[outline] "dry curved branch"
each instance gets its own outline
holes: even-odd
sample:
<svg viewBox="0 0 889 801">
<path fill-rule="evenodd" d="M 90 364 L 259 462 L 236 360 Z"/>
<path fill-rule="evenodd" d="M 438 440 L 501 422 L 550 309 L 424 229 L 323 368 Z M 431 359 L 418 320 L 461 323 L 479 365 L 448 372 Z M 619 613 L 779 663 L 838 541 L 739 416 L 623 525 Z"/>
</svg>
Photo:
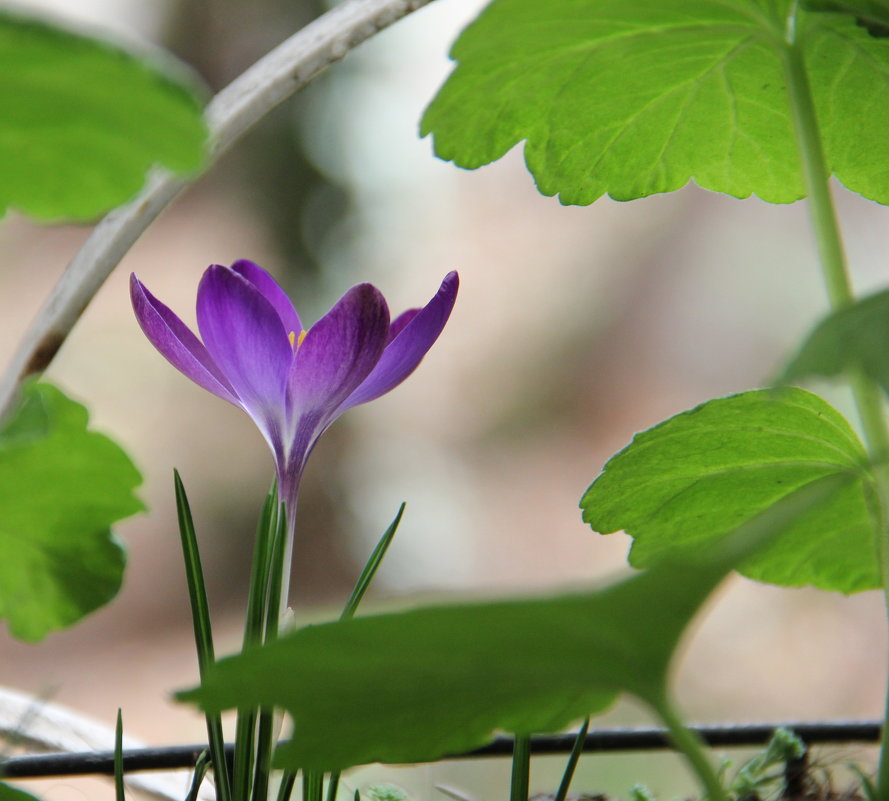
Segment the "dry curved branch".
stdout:
<svg viewBox="0 0 889 801">
<path fill-rule="evenodd" d="M 54 752 L 77 753 L 113 750 L 115 742 L 115 730 L 83 714 L 41 698 L 32 697 L 12 689 L 0 686 L 0 742 L 6 748 L 9 744 L 25 748 L 32 753 Z M 158 801 L 182 801 L 189 783 L 189 771 L 178 770 L 159 771 L 146 775 L 132 775 L 126 777 L 127 786 L 150 796 Z M 201 801 L 214 801 L 216 796 L 210 783 L 205 780 L 200 792 Z M 144 747 L 140 741 L 124 735 L 124 748 L 131 749 Z"/>
<path fill-rule="evenodd" d="M 307 84 L 327 66 L 341 59 L 355 46 L 432 0 L 347 0 L 302 29 L 258 61 L 213 98 L 204 115 L 210 130 L 208 168 L 217 158 L 272 109 Z M 0 417 L 6 416 L 14 405 L 21 383 L 30 376 L 44 371 L 99 288 L 142 233 L 188 182 L 197 178 L 181 179 L 164 170 L 155 170 L 149 177 L 145 187 L 133 201 L 110 212 L 99 224 L 69 264 L 30 325 L 0 381 Z"/>
</svg>

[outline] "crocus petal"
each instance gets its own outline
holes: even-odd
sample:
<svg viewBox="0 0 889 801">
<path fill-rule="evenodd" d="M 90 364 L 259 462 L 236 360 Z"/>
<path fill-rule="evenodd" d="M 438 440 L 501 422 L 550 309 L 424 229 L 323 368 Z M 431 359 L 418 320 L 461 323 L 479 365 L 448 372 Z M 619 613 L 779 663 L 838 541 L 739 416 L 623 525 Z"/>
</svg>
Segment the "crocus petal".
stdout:
<svg viewBox="0 0 889 801">
<path fill-rule="evenodd" d="M 387 347 L 393 340 L 421 310 L 420 308 L 416 308 L 407 310 L 391 321 L 387 342 Z"/>
<path fill-rule="evenodd" d="M 444 279 L 437 293 L 428 304 L 407 320 L 406 324 L 387 346 L 375 368 L 347 399 L 339 410 L 338 414 L 356 405 L 368 402 L 390 391 L 412 373 L 443 330 L 455 303 L 459 282 L 457 272 L 451 272 Z"/>
<path fill-rule="evenodd" d="M 241 399 L 244 407 L 257 423 L 265 426 L 267 435 L 283 424 L 285 389 L 293 358 L 288 336 L 276 310 L 260 291 L 244 277 L 227 267 L 212 265 L 205 272 L 198 287 L 197 300 L 197 320 L 201 336 L 209 353 Z"/>
<path fill-rule="evenodd" d="M 318 410 L 323 412 L 320 424 L 323 428 L 332 420 L 339 406 L 367 376 L 377 363 L 385 347 L 389 326 L 389 313 L 385 300 L 376 288 L 369 284 L 360 284 L 349 290 L 308 332 L 296 356 L 290 385 L 292 409 L 300 416 Z"/>
<path fill-rule="evenodd" d="M 276 310 L 287 333 L 293 332 L 298 336 L 303 329 L 301 322 L 292 302 L 282 288 L 268 272 L 249 260 L 241 259 L 232 264 L 231 269 L 245 278 L 267 299 Z"/>
<path fill-rule="evenodd" d="M 163 356 L 182 373 L 203 388 L 235 405 L 241 405 L 235 391 L 217 366 L 204 346 L 185 324 L 170 309 L 151 294 L 135 275 L 130 276 L 130 291 L 132 303 L 139 324 L 148 339 Z"/>
</svg>

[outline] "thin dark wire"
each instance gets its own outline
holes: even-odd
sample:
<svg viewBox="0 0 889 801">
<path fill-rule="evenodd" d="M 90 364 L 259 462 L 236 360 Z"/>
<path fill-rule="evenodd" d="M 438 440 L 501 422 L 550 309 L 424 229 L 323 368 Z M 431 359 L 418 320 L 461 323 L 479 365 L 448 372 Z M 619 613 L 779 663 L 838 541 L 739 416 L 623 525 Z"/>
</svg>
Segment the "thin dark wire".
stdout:
<svg viewBox="0 0 889 801">
<path fill-rule="evenodd" d="M 841 743 L 875 743 L 879 741 L 881 721 L 851 721 L 822 723 L 800 722 L 689 727 L 708 745 L 719 747 L 756 746 L 767 742 L 777 727 L 792 729 L 806 744 Z M 0 763 L 0 774 L 5 778 L 35 778 L 39 777 L 94 774 L 114 775 L 114 752 L 108 751 L 10 757 Z M 657 728 L 593 729 L 585 738 L 584 753 L 671 749 L 665 730 Z M 125 772 L 193 767 L 200 754 L 207 748 L 204 744 L 168 747 L 123 750 L 123 763 Z M 577 734 L 568 733 L 555 735 L 536 735 L 531 738 L 531 754 L 538 755 L 571 753 Z M 509 756 L 513 750 L 513 738 L 502 736 L 496 738 L 487 746 L 461 754 L 448 755 L 442 759 L 451 760 Z M 230 744 L 225 747 L 228 758 L 232 757 L 234 747 Z"/>
</svg>

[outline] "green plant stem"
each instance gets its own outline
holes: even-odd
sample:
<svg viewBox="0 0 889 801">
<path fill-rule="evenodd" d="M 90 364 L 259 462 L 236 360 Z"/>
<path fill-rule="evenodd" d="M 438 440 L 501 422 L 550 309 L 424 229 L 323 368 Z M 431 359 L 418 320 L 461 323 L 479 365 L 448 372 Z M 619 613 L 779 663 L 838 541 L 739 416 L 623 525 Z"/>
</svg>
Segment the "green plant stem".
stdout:
<svg viewBox="0 0 889 801">
<path fill-rule="evenodd" d="M 824 154 L 811 90 L 801 48 L 795 29 L 790 27 L 788 44 L 783 48 L 784 65 L 794 126 L 800 152 L 805 188 L 820 261 L 832 310 L 836 311 L 852 304 L 854 298 L 839 227 L 829 183 L 830 174 Z M 888 618 L 889 613 L 889 472 L 889 437 L 880 390 L 873 380 L 857 369 L 849 375 L 849 381 L 861 421 L 864 436 L 874 468 L 876 503 L 875 520 L 879 527 L 877 542 L 878 556 Z M 884 725 L 877 779 L 877 796 L 882 801 L 889 801 L 889 726 Z M 886 688 L 886 715 L 889 720 L 889 686 Z"/>
<path fill-rule="evenodd" d="M 802 163 L 804 183 L 808 196 L 808 207 L 813 226 L 819 258 L 825 280 L 831 308 L 835 310 L 852 304 L 853 294 L 846 264 L 845 254 L 829 184 L 830 174 L 825 160 L 809 83 L 801 51 L 797 45 L 790 45 L 785 50 L 785 71 L 788 81 L 789 100 Z"/>
<path fill-rule="evenodd" d="M 708 801 L 729 801 L 728 796 L 707 756 L 703 742 L 692 732 L 686 728 L 674 709 L 670 700 L 666 696 L 654 705 L 654 709 L 668 729 L 670 737 L 675 746 L 687 759 L 702 785 Z"/>
<path fill-rule="evenodd" d="M 514 747 L 512 759 L 512 767 L 510 791 L 510 801 L 528 801 L 529 795 L 530 763 L 530 735 L 516 735 L 514 741 Z"/>
<path fill-rule="evenodd" d="M 816 240 L 819 258 L 832 311 L 837 311 L 853 303 L 854 296 L 848 272 L 843 244 L 829 183 L 830 176 L 823 150 L 809 82 L 800 47 L 791 43 L 785 50 L 784 57 L 790 103 L 799 147 L 809 209 Z M 859 372 L 849 377 L 871 457 L 879 464 L 885 461 L 889 451 L 889 438 L 879 389 L 872 380 Z M 889 532 L 884 532 L 884 539 L 889 536 Z"/>
</svg>

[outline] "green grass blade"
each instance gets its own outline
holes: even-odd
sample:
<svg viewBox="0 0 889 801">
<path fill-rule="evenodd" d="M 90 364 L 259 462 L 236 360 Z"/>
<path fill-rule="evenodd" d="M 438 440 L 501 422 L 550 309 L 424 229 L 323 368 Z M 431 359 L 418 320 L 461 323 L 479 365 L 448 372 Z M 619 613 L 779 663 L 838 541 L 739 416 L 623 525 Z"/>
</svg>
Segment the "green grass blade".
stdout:
<svg viewBox="0 0 889 801">
<path fill-rule="evenodd" d="M 273 548 L 278 524 L 276 487 L 274 485 L 265 499 L 257 529 L 251 571 L 244 637 L 244 647 L 258 644 L 262 639 L 266 610 L 271 554 Z"/>
<path fill-rule="evenodd" d="M 270 532 L 274 526 L 269 562 L 269 570 L 265 604 L 265 619 L 264 642 L 268 644 L 278 638 L 281 612 L 281 590 L 283 583 L 284 555 L 286 550 L 287 524 L 285 505 L 281 503 L 277 508 L 273 519 L 270 523 Z M 265 801 L 268 791 L 268 780 L 271 769 L 272 755 L 275 744 L 275 730 L 274 709 L 264 708 L 259 711 L 255 753 L 254 782 L 252 797 L 255 801 Z"/>
<path fill-rule="evenodd" d="M 323 793 L 323 773 L 310 771 L 303 771 L 303 788 L 302 801 L 322 801 Z"/>
<path fill-rule="evenodd" d="M 236 722 L 235 744 L 233 758 L 233 798 L 248 798 L 250 791 L 250 778 L 254 765 L 254 747 L 256 731 L 257 714 L 256 709 L 252 708 L 247 710 L 238 710 Z"/>
<path fill-rule="evenodd" d="M 269 574 L 265 615 L 265 623 L 264 642 L 267 644 L 277 639 L 279 632 L 281 612 L 281 591 L 283 584 L 283 569 L 289 569 L 289 565 L 284 565 L 287 537 L 287 518 L 285 506 L 282 502 L 277 509 L 276 523 L 269 561 Z"/>
<path fill-rule="evenodd" d="M 178 471 L 174 471 L 174 482 L 178 517 L 195 638 L 199 669 L 202 680 L 206 671 L 215 661 L 208 602 L 194 525 L 185 489 Z M 210 753 L 213 765 L 216 788 L 220 801 L 231 801 L 231 792 L 227 761 L 225 757 L 225 743 L 220 714 L 209 712 L 206 716 Z"/>
<path fill-rule="evenodd" d="M 510 801 L 528 801 L 529 795 L 530 761 L 530 736 L 524 735 L 515 737 L 512 761 L 512 768 L 510 790 Z"/>
<path fill-rule="evenodd" d="M 336 800 L 341 772 L 337 771 L 330 774 L 326 795 L 326 801 L 336 801 Z"/>
<path fill-rule="evenodd" d="M 402 502 L 395 517 L 376 545 L 363 569 L 341 614 L 340 619 L 344 620 L 353 617 L 359 605 L 371 584 L 376 573 L 383 560 L 400 524 L 406 505 Z M 340 775 L 339 771 L 331 773 L 327 790 L 326 801 L 335 801 Z"/>
<path fill-rule="evenodd" d="M 254 771 L 252 797 L 253 801 L 263 801 L 267 799 L 272 760 L 272 754 L 274 747 L 274 712 L 272 708 L 261 709 L 258 718 L 258 722 L 256 742 L 256 757 Z"/>
<path fill-rule="evenodd" d="M 588 731 L 590 719 L 586 717 L 581 728 L 578 733 L 559 786 L 554 801 L 565 801 L 578 762 L 583 750 L 586 736 Z"/>
<path fill-rule="evenodd" d="M 185 801 L 198 801 L 198 796 L 201 786 L 211 762 L 210 755 L 208 750 L 204 750 L 199 755 L 195 763 L 191 785 Z"/>
<path fill-rule="evenodd" d="M 341 615 L 341 619 L 347 619 L 353 616 L 371 583 L 392 541 L 400 523 L 406 504 L 402 503 L 394 519 L 384 533 L 371 554 L 353 590 Z"/>
<path fill-rule="evenodd" d="M 277 504 L 276 486 L 273 486 L 266 499 L 261 513 L 256 535 L 251 572 L 243 643 L 245 648 L 261 643 L 265 623 L 270 562 L 270 554 L 277 528 L 276 508 Z M 239 709 L 237 717 L 233 766 L 233 798 L 246 799 L 250 794 L 250 784 L 254 763 L 257 716 L 257 708 Z"/>
<path fill-rule="evenodd" d="M 120 708 L 118 708 L 115 732 L 114 767 L 114 779 L 115 795 L 116 801 L 126 801 L 125 796 L 123 756 L 123 734 L 122 713 Z"/>
<path fill-rule="evenodd" d="M 866 773 L 857 765 L 853 763 L 847 763 L 846 767 L 856 776 L 859 781 L 859 789 L 861 793 L 867 801 L 878 801 L 878 797 L 876 785 L 871 776 Z"/>
<path fill-rule="evenodd" d="M 250 791 L 250 779 L 254 766 L 254 749 L 256 733 L 257 712 L 255 708 L 238 710 L 236 722 L 235 744 L 233 758 L 233 799 L 248 798 Z"/>
<path fill-rule="evenodd" d="M 283 774 L 277 796 L 277 801 L 289 801 L 295 785 L 296 773 L 288 771 Z"/>
</svg>

